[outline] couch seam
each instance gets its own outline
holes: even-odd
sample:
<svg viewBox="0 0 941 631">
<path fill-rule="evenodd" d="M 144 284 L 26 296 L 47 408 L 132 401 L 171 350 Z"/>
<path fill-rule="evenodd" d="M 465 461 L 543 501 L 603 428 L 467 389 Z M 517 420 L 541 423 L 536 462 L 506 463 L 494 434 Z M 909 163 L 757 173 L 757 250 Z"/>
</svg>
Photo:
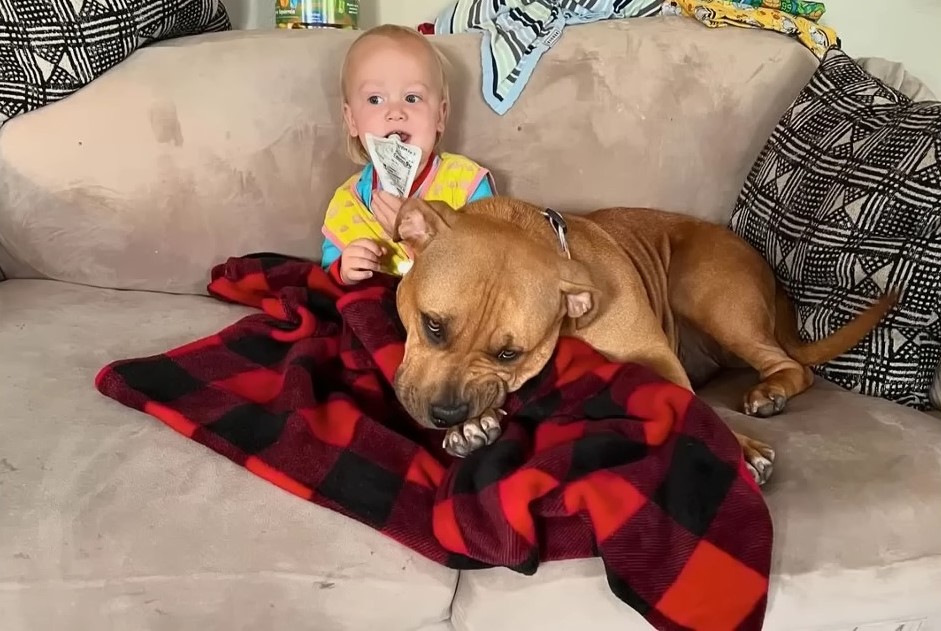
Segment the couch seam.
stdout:
<svg viewBox="0 0 941 631">
<path fill-rule="evenodd" d="M 885 565 L 861 567 L 857 568 L 840 568 L 841 571 L 855 572 L 859 572 L 878 567 L 880 569 L 894 568 L 896 567 L 923 561 L 941 560 L 941 553 L 932 553 L 926 555 L 910 558 L 898 560 Z M 801 577 L 813 574 L 820 571 L 820 568 L 798 573 L 792 573 L 787 575 L 788 578 L 792 578 Z M 771 573 L 772 580 L 776 576 Z"/>
<path fill-rule="evenodd" d="M 461 582 L 463 580 L 465 571 L 460 569 L 457 573 L 457 579 L 448 608 L 448 616 L 447 620 L 453 627 L 453 622 L 454 608 L 456 603 L 457 597 Z"/>
<path fill-rule="evenodd" d="M 103 577 L 59 577 L 24 579 L 0 579 L 0 592 L 14 589 L 57 585 L 92 588 L 100 588 L 110 585 L 126 583 L 143 583 L 189 579 L 226 581 L 250 578 L 275 579 L 298 581 L 320 581 L 333 578 L 327 574 L 314 574 L 269 570 L 260 570 L 245 572 L 198 572 L 181 574 L 177 573 Z M 393 583 L 401 583 L 399 579 L 390 578 L 386 579 L 371 578 L 370 581 Z M 454 597 L 455 589 L 452 593 L 452 602 Z"/>
</svg>

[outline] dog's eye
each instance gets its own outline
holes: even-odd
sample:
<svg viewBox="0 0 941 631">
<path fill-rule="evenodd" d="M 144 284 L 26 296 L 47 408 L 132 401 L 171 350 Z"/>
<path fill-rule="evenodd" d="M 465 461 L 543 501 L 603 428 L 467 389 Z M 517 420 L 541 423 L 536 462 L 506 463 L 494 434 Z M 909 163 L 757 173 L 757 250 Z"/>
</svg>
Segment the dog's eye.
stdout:
<svg viewBox="0 0 941 631">
<path fill-rule="evenodd" d="M 428 335 L 434 340 L 439 341 L 443 338 L 443 327 L 441 322 L 423 314 L 422 317 L 424 327 Z"/>
<path fill-rule="evenodd" d="M 510 362 L 514 360 L 519 356 L 519 352 L 515 350 L 505 348 L 500 351 L 496 356 L 499 361 L 504 362 Z"/>
</svg>

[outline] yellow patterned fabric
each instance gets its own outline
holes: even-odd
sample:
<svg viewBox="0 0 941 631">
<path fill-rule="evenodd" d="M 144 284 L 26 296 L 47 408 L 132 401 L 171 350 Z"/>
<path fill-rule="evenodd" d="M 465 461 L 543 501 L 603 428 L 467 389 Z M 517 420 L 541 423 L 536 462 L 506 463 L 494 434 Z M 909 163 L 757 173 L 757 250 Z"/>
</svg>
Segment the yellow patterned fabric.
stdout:
<svg viewBox="0 0 941 631">
<path fill-rule="evenodd" d="M 781 10 L 787 13 L 812 20 L 817 21 L 822 17 L 826 10 L 825 6 L 822 2 L 818 2 L 802 0 L 735 0 L 736 2 L 754 7 L 762 7 Z"/>
<path fill-rule="evenodd" d="M 694 18 L 709 27 L 734 26 L 769 30 L 795 37 L 821 60 L 828 49 L 840 46 L 839 38 L 833 29 L 816 23 L 809 19 L 790 14 L 780 10 L 764 7 L 755 7 L 726 0 L 669 0 L 663 4 L 662 12 L 668 14 L 683 15 Z"/>
<path fill-rule="evenodd" d="M 323 235 L 342 251 L 352 242 L 359 239 L 369 239 L 382 243 L 390 252 L 381 263 L 381 271 L 385 273 L 400 276 L 410 267 L 411 253 L 404 244 L 394 242 L 357 193 L 355 189 L 362 173 L 358 173 L 345 182 L 336 192 L 328 207 L 323 228 Z M 460 210 L 484 178 L 491 177 L 487 170 L 466 157 L 455 154 L 443 153 L 436 157 L 431 170 L 414 195 L 429 201 L 443 201 L 456 210 Z"/>
</svg>

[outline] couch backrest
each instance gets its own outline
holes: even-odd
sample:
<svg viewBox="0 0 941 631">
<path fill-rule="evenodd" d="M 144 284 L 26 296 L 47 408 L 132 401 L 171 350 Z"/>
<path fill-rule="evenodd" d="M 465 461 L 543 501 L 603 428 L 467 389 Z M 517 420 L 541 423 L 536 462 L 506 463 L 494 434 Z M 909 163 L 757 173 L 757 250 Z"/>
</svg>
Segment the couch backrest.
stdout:
<svg viewBox="0 0 941 631">
<path fill-rule="evenodd" d="M 356 168 L 345 158 L 339 112 L 338 68 L 354 33 L 333 31 L 269 31 L 234 32 L 181 39 L 146 48 L 71 97 L 9 122 L 0 134 L 0 242 L 18 262 L 12 271 L 101 286 L 192 293 L 204 292 L 209 268 L 229 256 L 264 250 L 318 258 L 322 216 L 334 189 Z M 480 37 L 474 34 L 434 38 L 453 63 L 453 117 L 443 146 L 464 153 L 493 169 L 499 191 L 563 210 L 579 211 L 618 205 L 661 207 L 724 222 L 751 164 L 779 118 L 813 72 L 817 60 L 802 46 L 782 35 L 736 28 L 708 29 L 687 18 L 667 17 L 605 22 L 567 28 L 560 42 L 542 58 L 519 100 L 505 116 L 495 115 L 481 98 Z"/>
</svg>

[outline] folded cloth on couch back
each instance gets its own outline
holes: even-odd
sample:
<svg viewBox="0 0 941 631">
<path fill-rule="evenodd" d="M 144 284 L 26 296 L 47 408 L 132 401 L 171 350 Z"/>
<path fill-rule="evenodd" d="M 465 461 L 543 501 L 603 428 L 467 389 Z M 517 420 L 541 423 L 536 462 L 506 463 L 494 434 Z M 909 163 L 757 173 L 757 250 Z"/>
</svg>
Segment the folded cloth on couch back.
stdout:
<svg viewBox="0 0 941 631">
<path fill-rule="evenodd" d="M 711 28 L 735 27 L 760 29 L 777 32 L 795 38 L 819 58 L 823 57 L 830 48 L 840 46 L 840 39 L 832 28 L 818 24 L 810 19 L 787 13 L 783 10 L 767 8 L 757 8 L 747 4 L 725 0 L 665 0 L 661 11 L 665 15 L 682 15 L 694 18 L 704 25 Z"/>
<path fill-rule="evenodd" d="M 811 20 L 817 21 L 822 17 L 826 10 L 824 3 L 811 1 L 799 0 L 736 0 L 735 3 L 741 5 L 745 5 L 757 8 L 773 9 Z"/>
<path fill-rule="evenodd" d="M 129 0 L 125 2 L 110 2 L 106 0 L 65 0 L 54 2 L 35 0 L 0 0 L 0 126 L 13 117 L 67 97 L 125 59 L 136 50 L 151 43 L 175 37 L 230 29 L 229 17 L 221 0 Z"/>
<path fill-rule="evenodd" d="M 481 53 L 483 79 L 482 94 L 489 106 L 498 114 L 505 114 L 518 98 L 542 55 L 555 44 L 567 24 L 586 23 L 609 19 L 649 16 L 659 13 L 662 0 L 458 0 L 440 14 L 434 23 L 435 34 L 449 34 L 483 30 Z"/>
<path fill-rule="evenodd" d="M 442 432 L 420 429 L 395 400 L 390 381 L 402 357 L 404 333 L 396 314 L 393 279 L 375 279 L 344 292 L 317 264 L 269 255 L 234 258 L 212 270 L 209 292 L 218 298 L 261 308 L 218 333 L 157 356 L 115 362 L 101 370 L 95 382 L 102 393 L 152 416 L 288 491 L 371 526 L 433 560 L 459 570 L 503 566 L 531 575 L 542 560 L 601 556 L 612 592 L 660 629 L 760 629 L 765 612 L 772 537 L 771 520 L 762 496 L 744 467 L 738 443 L 719 417 L 704 402 L 637 365 L 611 363 L 579 340 L 564 339 L 543 371 L 507 401 L 503 436 L 464 460 L 450 458 L 441 451 Z"/>
</svg>

